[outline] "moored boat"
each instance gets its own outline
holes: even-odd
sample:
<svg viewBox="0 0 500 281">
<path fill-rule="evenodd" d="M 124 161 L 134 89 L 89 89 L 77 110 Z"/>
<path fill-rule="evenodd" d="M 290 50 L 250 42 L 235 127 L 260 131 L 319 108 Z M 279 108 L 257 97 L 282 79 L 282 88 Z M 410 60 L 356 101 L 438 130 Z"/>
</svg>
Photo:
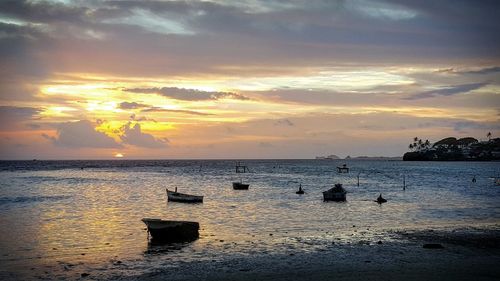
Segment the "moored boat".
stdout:
<svg viewBox="0 0 500 281">
<path fill-rule="evenodd" d="M 177 192 L 177 188 L 175 191 L 171 191 L 167 189 L 166 189 L 168 200 L 169 201 L 177 202 L 190 203 L 202 203 L 203 201 L 203 196 L 193 195 L 181 193 Z"/>
<path fill-rule="evenodd" d="M 299 186 L 299 190 L 295 193 L 301 195 L 305 193 L 303 189 L 302 188 L 301 183 Z"/>
<path fill-rule="evenodd" d="M 376 202 L 380 204 L 387 202 L 387 200 L 382 197 L 381 192 L 379 196 L 375 201 Z"/>
<path fill-rule="evenodd" d="M 241 182 L 234 182 L 232 183 L 234 191 L 235 190 L 248 190 L 249 188 L 249 184 L 245 184 L 240 181 Z"/>
<path fill-rule="evenodd" d="M 343 166 L 337 166 L 336 169 L 337 167 L 337 172 L 340 173 L 349 173 L 349 169 L 346 164 L 341 165 Z"/>
<path fill-rule="evenodd" d="M 146 224 L 148 232 L 151 236 L 153 240 L 157 241 L 166 242 L 182 242 L 193 241 L 199 238 L 199 222 L 183 221 L 178 221 L 166 220 L 151 218 L 143 218 L 142 221 Z"/>
<path fill-rule="evenodd" d="M 334 187 L 328 190 L 323 192 L 324 201 L 346 201 L 346 196 L 347 192 L 342 186 L 342 184 L 335 184 Z"/>
</svg>

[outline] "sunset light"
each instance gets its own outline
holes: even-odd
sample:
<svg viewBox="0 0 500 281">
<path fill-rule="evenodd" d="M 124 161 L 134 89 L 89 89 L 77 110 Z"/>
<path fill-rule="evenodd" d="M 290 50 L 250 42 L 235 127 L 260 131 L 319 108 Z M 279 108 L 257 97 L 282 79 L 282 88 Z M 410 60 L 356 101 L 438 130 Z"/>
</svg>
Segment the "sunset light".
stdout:
<svg viewBox="0 0 500 281">
<path fill-rule="evenodd" d="M 500 0 L 17 0 L 0 0 L 0 280 L 150 280 L 205 281 L 408 280 L 500 280 L 500 51 Z"/>
<path fill-rule="evenodd" d="M 410 4 L 398 4 L 385 1 L 319 2 L 306 7 L 297 2 L 235 1 L 160 1 L 156 4 L 103 1 L 87 3 L 80 1 L 22 1 L 0 9 L 0 24 L 6 28 L 0 40 L 5 42 L 1 88 L 0 112 L 5 124 L 0 132 L 0 157 L 11 159 L 75 158 L 83 154 L 88 158 L 102 159 L 114 154 L 111 150 L 116 146 L 133 158 L 307 158 L 322 154 L 399 156 L 406 151 L 406 141 L 417 135 L 426 135 L 434 141 L 450 135 L 480 137 L 487 131 L 498 131 L 498 114 L 500 87 L 495 23 L 490 22 L 477 28 L 471 14 L 455 14 L 448 16 L 456 19 L 453 33 L 446 27 L 448 17 L 436 16 L 434 11 Z M 85 134 L 94 134 L 101 142 L 63 137 L 75 130 Z M 50 16 L 29 14 L 45 9 L 54 12 L 60 20 L 52 20 Z M 374 140 L 369 147 L 365 145 L 367 140 Z M 220 15 L 227 12 L 234 15 L 227 17 Z M 79 16 L 68 16 L 71 10 Z M 382 137 L 385 142 L 375 142 Z"/>
</svg>

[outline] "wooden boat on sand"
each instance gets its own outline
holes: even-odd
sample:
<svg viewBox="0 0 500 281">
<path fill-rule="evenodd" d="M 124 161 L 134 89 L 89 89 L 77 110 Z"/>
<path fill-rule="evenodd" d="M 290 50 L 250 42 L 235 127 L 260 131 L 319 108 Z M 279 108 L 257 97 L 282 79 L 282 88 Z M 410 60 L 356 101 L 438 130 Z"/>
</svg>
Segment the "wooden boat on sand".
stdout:
<svg viewBox="0 0 500 281">
<path fill-rule="evenodd" d="M 151 234 L 152 240 L 164 242 L 184 242 L 193 241 L 199 238 L 199 222 L 183 221 L 179 221 L 165 220 L 153 218 L 143 218 L 142 221 L 146 224 L 147 228 L 149 234 Z"/>
<path fill-rule="evenodd" d="M 177 192 L 177 187 L 175 191 L 171 191 L 167 189 L 166 189 L 168 200 L 169 201 L 187 203 L 202 203 L 203 201 L 203 196 L 193 195 L 181 193 Z"/>
</svg>

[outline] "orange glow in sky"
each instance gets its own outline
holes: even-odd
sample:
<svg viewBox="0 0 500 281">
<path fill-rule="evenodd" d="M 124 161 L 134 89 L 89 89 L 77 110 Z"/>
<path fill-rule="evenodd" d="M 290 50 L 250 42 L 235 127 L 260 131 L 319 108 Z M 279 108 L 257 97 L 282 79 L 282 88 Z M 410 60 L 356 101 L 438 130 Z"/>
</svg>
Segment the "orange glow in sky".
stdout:
<svg viewBox="0 0 500 281">
<path fill-rule="evenodd" d="M 376 1 L 321 1 L 314 5 L 268 1 L 211 1 L 211 9 L 197 1 L 185 1 L 176 9 L 169 9 L 178 2 L 138 2 L 133 7 L 121 2 L 114 3 L 112 14 L 104 1 L 32 1 L 30 10 L 10 8 L 0 14 L 0 27 L 5 27 L 0 37 L 2 68 L 0 72 L 0 159 L 87 159 L 120 158 L 127 154 L 127 159 L 170 158 L 311 158 L 318 155 L 337 155 L 400 156 L 406 151 L 408 143 L 416 136 L 433 141 L 450 136 L 484 138 L 487 132 L 499 136 L 500 80 L 500 48 L 495 31 L 500 27 L 498 21 L 478 22 L 467 13 L 458 17 L 447 8 L 430 10 L 408 3 L 399 5 Z M 453 33 L 442 26 L 454 25 Z M 219 13 L 232 13 L 231 17 L 221 17 Z M 155 16 L 147 19 L 143 15 Z"/>
</svg>

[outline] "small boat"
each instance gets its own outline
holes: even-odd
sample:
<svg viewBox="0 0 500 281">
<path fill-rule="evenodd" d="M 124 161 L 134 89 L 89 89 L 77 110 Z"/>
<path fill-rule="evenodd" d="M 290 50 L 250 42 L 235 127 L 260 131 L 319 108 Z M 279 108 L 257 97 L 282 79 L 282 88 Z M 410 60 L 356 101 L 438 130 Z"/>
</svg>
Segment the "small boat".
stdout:
<svg viewBox="0 0 500 281">
<path fill-rule="evenodd" d="M 152 240 L 166 242 L 176 242 L 193 241 L 199 238 L 199 222 L 183 221 L 178 221 L 166 220 L 151 218 L 143 218 L 142 221 L 146 224 L 148 232 L 152 236 Z"/>
<path fill-rule="evenodd" d="M 167 189 L 166 189 L 168 200 L 169 201 L 177 202 L 190 203 L 202 203 L 203 201 L 203 196 L 191 195 L 177 192 L 177 187 L 175 191 L 171 191 Z"/>
<path fill-rule="evenodd" d="M 299 190 L 295 193 L 301 195 L 305 193 L 302 188 L 300 183 L 299 188 Z"/>
<path fill-rule="evenodd" d="M 343 166 L 337 166 L 336 169 L 337 167 L 337 172 L 340 173 L 349 173 L 349 169 L 346 164 L 341 165 Z"/>
<path fill-rule="evenodd" d="M 383 198 L 381 194 L 380 193 L 379 197 L 374 201 L 380 204 L 387 202 L 387 200 Z"/>
<path fill-rule="evenodd" d="M 334 187 L 328 190 L 323 192 L 324 201 L 346 201 L 346 196 L 347 192 L 342 186 L 342 184 L 335 184 Z"/>
<path fill-rule="evenodd" d="M 232 185 L 234 190 L 248 190 L 249 188 L 249 184 L 244 184 L 240 181 L 241 182 L 233 182 Z"/>
</svg>

